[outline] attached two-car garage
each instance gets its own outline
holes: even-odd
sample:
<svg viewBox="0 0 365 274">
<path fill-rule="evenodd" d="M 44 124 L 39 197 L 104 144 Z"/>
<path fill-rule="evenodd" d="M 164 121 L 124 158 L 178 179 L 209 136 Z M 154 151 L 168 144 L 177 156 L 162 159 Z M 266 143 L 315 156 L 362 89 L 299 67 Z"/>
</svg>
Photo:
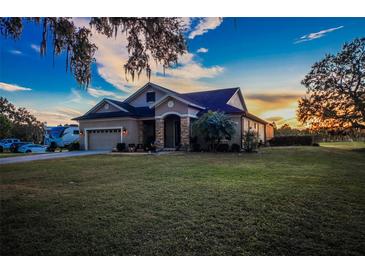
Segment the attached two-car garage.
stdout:
<svg viewBox="0 0 365 274">
<path fill-rule="evenodd" d="M 122 135 L 121 128 L 117 128 L 113 129 L 97 129 L 87 130 L 87 138 L 88 142 L 87 147 L 88 150 L 111 150 L 116 147 L 117 143 L 120 143 L 122 139 Z"/>
</svg>

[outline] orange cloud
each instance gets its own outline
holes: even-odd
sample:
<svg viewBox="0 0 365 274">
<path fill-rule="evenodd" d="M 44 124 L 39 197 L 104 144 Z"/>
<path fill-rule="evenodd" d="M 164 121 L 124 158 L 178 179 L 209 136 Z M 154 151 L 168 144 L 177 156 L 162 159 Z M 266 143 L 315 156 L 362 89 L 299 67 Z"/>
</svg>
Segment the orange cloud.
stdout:
<svg viewBox="0 0 365 274">
<path fill-rule="evenodd" d="M 275 92 L 270 91 L 266 93 L 249 93 L 245 95 L 246 103 L 250 112 L 255 114 L 269 121 L 273 121 L 279 126 L 280 126 L 286 123 L 293 127 L 301 127 L 296 118 L 296 111 L 298 106 L 297 102 L 300 97 L 305 93 L 301 91 L 297 91 Z"/>
</svg>

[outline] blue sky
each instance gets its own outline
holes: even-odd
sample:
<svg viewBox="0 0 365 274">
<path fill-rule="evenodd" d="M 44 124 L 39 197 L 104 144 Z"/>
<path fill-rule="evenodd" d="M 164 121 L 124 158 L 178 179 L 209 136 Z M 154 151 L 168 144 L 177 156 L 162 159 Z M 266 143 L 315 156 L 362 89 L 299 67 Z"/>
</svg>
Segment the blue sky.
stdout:
<svg viewBox="0 0 365 274">
<path fill-rule="evenodd" d="M 359 18 L 189 18 L 184 18 L 187 28 L 186 35 L 189 53 L 181 57 L 179 66 L 175 70 L 170 70 L 163 76 L 161 66 L 155 66 L 151 81 L 181 92 L 194 91 L 237 86 L 242 88 L 249 111 L 266 119 L 275 120 L 278 124 L 289 123 L 296 126 L 295 112 L 298 98 L 306 92 L 300 82 L 313 63 L 320 60 L 327 53 L 337 53 L 344 43 L 365 35 L 365 18 Z M 128 56 L 125 46 L 125 38 L 121 35 L 114 39 L 109 39 L 97 34 L 93 34 L 93 40 L 99 49 L 96 55 L 96 62 L 93 66 L 92 82 L 88 90 L 80 88 L 70 73 L 65 71 L 65 57 L 61 55 L 55 58 L 54 65 L 51 51 L 44 57 L 39 56 L 39 47 L 41 36 L 41 29 L 37 25 L 27 24 L 20 39 L 16 41 L 0 37 L 0 96 L 5 97 L 16 105 L 28 108 L 41 120 L 53 125 L 70 122 L 70 118 L 77 116 L 85 112 L 104 97 L 108 97 L 121 100 L 142 86 L 147 80 L 144 76 L 133 82 L 126 80 L 122 66 Z M 79 26 L 87 25 L 87 18 L 74 18 L 75 23 Z"/>
</svg>

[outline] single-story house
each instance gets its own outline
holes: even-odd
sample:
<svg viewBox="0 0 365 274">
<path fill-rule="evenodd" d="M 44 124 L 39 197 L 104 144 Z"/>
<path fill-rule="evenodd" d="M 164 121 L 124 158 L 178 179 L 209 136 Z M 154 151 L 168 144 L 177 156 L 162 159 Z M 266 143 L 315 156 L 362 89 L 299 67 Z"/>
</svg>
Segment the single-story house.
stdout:
<svg viewBox="0 0 365 274">
<path fill-rule="evenodd" d="M 236 135 L 228 142 L 231 144 L 235 143 L 242 145 L 243 134 L 250 128 L 256 131 L 260 140 L 265 142 L 273 137 L 273 129 L 272 125 L 248 112 L 241 89 L 238 87 L 198 92 L 180 93 L 152 83 L 148 83 L 123 101 L 104 99 L 82 116 L 73 119 L 79 121 L 81 148 L 86 150 L 107 149 L 115 148 L 117 143 L 134 144 L 141 144 L 154 143 L 157 148 L 176 148 L 180 146 L 189 147 L 191 139 L 192 122 L 208 110 L 223 112 L 230 117 L 237 125 Z"/>
</svg>

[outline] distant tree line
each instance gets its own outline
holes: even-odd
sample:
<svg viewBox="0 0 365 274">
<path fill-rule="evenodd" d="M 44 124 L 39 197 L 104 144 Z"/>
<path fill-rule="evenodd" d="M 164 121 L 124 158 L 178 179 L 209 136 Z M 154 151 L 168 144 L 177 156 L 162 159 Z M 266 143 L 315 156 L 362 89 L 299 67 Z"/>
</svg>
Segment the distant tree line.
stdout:
<svg viewBox="0 0 365 274">
<path fill-rule="evenodd" d="M 4 97 L 0 97 L 0 139 L 9 138 L 17 138 L 26 141 L 32 141 L 36 143 L 42 142 L 44 134 L 44 124 L 36 119 L 29 111 L 22 107 L 18 108 L 11 103 Z"/>
<path fill-rule="evenodd" d="M 352 128 L 344 129 L 335 128 L 331 129 L 324 129 L 302 128 L 303 129 L 297 128 L 292 128 L 289 124 L 285 124 L 278 128 L 273 122 L 274 128 L 274 136 L 307 136 L 309 135 L 315 137 L 316 142 L 323 141 L 334 141 L 357 140 L 365 140 L 365 130 Z"/>
</svg>

